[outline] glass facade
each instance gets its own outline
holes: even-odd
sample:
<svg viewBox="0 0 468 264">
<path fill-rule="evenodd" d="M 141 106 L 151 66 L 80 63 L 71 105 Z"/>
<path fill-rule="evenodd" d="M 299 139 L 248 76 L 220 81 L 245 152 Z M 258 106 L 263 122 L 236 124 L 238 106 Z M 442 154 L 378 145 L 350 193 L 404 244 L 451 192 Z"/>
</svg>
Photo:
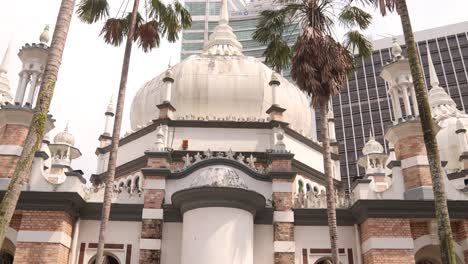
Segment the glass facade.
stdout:
<svg viewBox="0 0 468 264">
<path fill-rule="evenodd" d="M 336 135 L 339 147 L 341 166 L 341 175 L 346 179 L 348 174 L 351 179 L 364 176 L 364 170 L 357 165 L 357 161 L 362 154 L 362 149 L 369 136 L 369 132 L 373 131 L 377 140 L 384 145 L 386 153 L 388 150 L 388 145 L 383 138 L 386 128 L 392 125 L 393 115 L 389 97 L 387 93 L 386 83 L 379 76 L 383 65 L 391 60 L 391 53 L 390 48 L 375 50 L 370 58 L 356 60 L 356 71 L 350 76 L 340 95 L 333 98 L 333 106 L 336 130 Z M 429 75 L 427 61 L 427 47 L 428 45 L 439 78 L 440 84 L 456 102 L 459 109 L 464 110 L 468 105 L 468 74 L 467 70 L 468 60 L 468 32 L 461 32 L 445 36 L 442 32 L 439 37 L 417 42 L 418 47 L 427 87 L 430 89 Z M 406 47 L 402 46 L 404 53 Z"/>
</svg>

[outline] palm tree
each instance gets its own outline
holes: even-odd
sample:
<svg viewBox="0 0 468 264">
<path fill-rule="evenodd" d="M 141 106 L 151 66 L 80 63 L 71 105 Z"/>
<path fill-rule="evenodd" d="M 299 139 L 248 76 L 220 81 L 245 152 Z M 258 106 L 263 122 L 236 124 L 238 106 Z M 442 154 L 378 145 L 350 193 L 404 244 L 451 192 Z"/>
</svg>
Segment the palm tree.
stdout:
<svg viewBox="0 0 468 264">
<path fill-rule="evenodd" d="M 364 0 L 379 8 L 382 15 L 386 15 L 387 10 L 391 12 L 397 11 L 400 16 L 406 44 L 408 57 L 416 95 L 417 102 L 423 134 L 429 162 L 432 180 L 437 222 L 438 224 L 438 234 L 440 243 L 441 257 L 443 263 L 457 264 L 454 245 L 447 204 L 447 200 L 445 190 L 445 185 L 442 177 L 443 177 L 435 130 L 425 84 L 422 73 L 422 69 L 418 57 L 419 56 L 415 41 L 408 10 L 406 0 Z"/>
<path fill-rule="evenodd" d="M 48 56 L 46 66 L 43 75 L 38 98 L 28 133 L 24 144 L 23 149 L 7 190 L 0 205 L 0 249 L 6 235 L 6 231 L 13 215 L 26 177 L 30 172 L 35 153 L 39 148 L 44 136 L 45 128 L 48 117 L 47 117 L 55 86 L 69 29 L 71 19 L 73 14 L 74 0 L 62 0 L 57 18 L 53 36 L 48 52 Z"/>
<path fill-rule="evenodd" d="M 265 54 L 267 64 L 271 65 L 277 71 L 285 68 L 290 57 L 292 77 L 299 87 L 311 97 L 313 107 L 320 107 L 320 123 L 323 149 L 324 171 L 327 180 L 326 187 L 328 221 L 333 264 L 339 263 L 338 257 L 336 211 L 329 133 L 327 119 L 329 99 L 333 96 L 339 94 L 349 72 L 353 70 L 353 51 L 358 51 L 361 56 L 367 56 L 371 54 L 371 43 L 358 31 L 368 27 L 372 16 L 346 0 L 303 0 L 296 3 L 288 3 L 282 8 L 278 10 L 263 11 L 253 38 L 263 44 L 268 44 Z M 302 28 L 302 32 L 295 42 L 292 52 L 287 45 L 287 41 L 281 38 L 292 24 L 297 24 Z M 336 27 L 335 20 L 348 31 L 344 36 L 343 44 L 334 38 Z M 334 15 L 339 10 L 337 16 Z"/>
<path fill-rule="evenodd" d="M 127 14 L 120 8 L 129 1 L 122 0 L 120 7 L 115 18 L 109 18 L 109 4 L 107 0 L 81 0 L 77 12 L 79 17 L 83 22 L 91 24 L 106 19 L 101 32 L 106 43 L 116 46 L 120 45 L 126 37 L 126 43 L 117 102 L 116 111 L 113 130 L 111 148 L 105 184 L 105 188 L 97 253 L 96 263 L 103 263 L 103 257 L 106 231 L 110 213 L 117 156 L 127 80 L 129 68 L 132 46 L 133 42 L 137 42 L 144 52 L 148 52 L 159 46 L 161 37 L 166 37 L 169 42 L 174 42 L 178 39 L 178 35 L 181 30 L 191 26 L 191 17 L 189 13 L 178 0 L 173 3 L 165 4 L 159 0 L 146 0 L 144 7 L 145 15 L 145 19 L 139 12 L 139 0 L 134 0 L 132 12 Z"/>
</svg>

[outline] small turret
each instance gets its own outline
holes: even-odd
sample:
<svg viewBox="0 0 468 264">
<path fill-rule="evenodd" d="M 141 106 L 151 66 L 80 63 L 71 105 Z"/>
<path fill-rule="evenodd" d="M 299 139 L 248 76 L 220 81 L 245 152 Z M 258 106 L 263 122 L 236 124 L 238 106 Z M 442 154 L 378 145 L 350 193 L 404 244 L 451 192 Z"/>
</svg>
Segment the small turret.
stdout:
<svg viewBox="0 0 468 264">
<path fill-rule="evenodd" d="M 369 140 L 365 145 L 362 150 L 363 155 L 358 161 L 358 165 L 364 168 L 365 172 L 366 178 L 373 180 L 375 186 L 374 190 L 379 192 L 388 189 L 389 185 L 385 176 L 385 166 L 388 156 L 384 153 L 384 149 L 382 145 L 377 141 L 375 139 L 374 135 L 370 132 Z"/>
<path fill-rule="evenodd" d="M 48 26 L 46 26 L 43 33 L 41 34 L 40 39 L 41 43 L 38 44 L 34 43 L 24 45 L 19 52 L 18 56 L 19 56 L 23 64 L 22 69 L 19 74 L 19 80 L 14 101 L 16 105 L 23 107 L 24 106 L 32 108 L 36 98 L 35 97 L 38 85 L 41 83 L 42 74 L 45 68 L 48 55 L 48 48 L 47 44 L 49 40 Z M 25 96 L 28 89 L 29 91 L 26 97 Z"/>
<path fill-rule="evenodd" d="M 270 116 L 270 120 L 278 121 L 282 121 L 283 113 L 283 112 L 287 110 L 283 108 L 279 105 L 278 90 L 281 83 L 278 75 L 276 72 L 272 72 L 271 78 L 269 84 L 271 88 L 272 96 L 272 104 L 268 110 L 265 112 Z"/>
<path fill-rule="evenodd" d="M 157 106 L 159 110 L 159 119 L 171 119 L 173 116 L 173 114 L 176 110 L 172 104 L 171 105 L 172 91 L 172 85 L 174 82 L 173 74 L 170 63 L 169 62 L 168 68 L 165 73 L 165 77 L 163 79 L 164 84 L 165 88 L 165 98 L 163 102 Z"/>
</svg>

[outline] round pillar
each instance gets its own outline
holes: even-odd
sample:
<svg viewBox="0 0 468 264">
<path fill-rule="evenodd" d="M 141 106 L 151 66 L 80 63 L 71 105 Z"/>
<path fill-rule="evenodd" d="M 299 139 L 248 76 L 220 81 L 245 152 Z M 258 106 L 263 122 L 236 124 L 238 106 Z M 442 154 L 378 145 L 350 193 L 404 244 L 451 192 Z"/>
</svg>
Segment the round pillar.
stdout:
<svg viewBox="0 0 468 264">
<path fill-rule="evenodd" d="M 242 209 L 223 207 L 208 207 L 190 210 L 184 213 L 183 218 L 182 255 L 182 264 L 247 264 L 253 264 L 253 229 L 254 225 L 252 213 Z"/>
</svg>

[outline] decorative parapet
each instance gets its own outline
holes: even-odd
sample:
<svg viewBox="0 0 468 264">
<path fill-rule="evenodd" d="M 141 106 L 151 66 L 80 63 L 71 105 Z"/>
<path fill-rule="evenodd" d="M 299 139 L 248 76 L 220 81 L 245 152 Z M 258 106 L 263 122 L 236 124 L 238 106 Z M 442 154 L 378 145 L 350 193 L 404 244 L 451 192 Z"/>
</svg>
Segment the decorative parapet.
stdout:
<svg viewBox="0 0 468 264">
<path fill-rule="evenodd" d="M 199 152 L 192 156 L 187 153 L 183 158 L 183 164 L 171 169 L 171 172 L 181 172 L 202 161 L 213 159 L 225 159 L 229 160 L 236 161 L 251 170 L 260 174 L 265 174 L 271 170 L 271 166 L 264 166 L 259 164 L 255 164 L 258 159 L 251 154 L 247 157 L 240 153 L 233 152 L 231 148 L 226 152 L 221 151 L 217 152 L 214 152 L 209 149 L 200 154 Z"/>
<path fill-rule="evenodd" d="M 322 192 L 318 193 L 318 192 L 311 191 L 306 193 L 301 192 L 299 193 L 295 193 L 294 200 L 294 208 L 303 208 L 310 209 L 323 208 L 327 208 L 327 204 L 326 193 Z M 352 204 L 352 197 L 341 192 L 336 191 L 335 196 L 336 208 L 350 208 Z"/>
</svg>

